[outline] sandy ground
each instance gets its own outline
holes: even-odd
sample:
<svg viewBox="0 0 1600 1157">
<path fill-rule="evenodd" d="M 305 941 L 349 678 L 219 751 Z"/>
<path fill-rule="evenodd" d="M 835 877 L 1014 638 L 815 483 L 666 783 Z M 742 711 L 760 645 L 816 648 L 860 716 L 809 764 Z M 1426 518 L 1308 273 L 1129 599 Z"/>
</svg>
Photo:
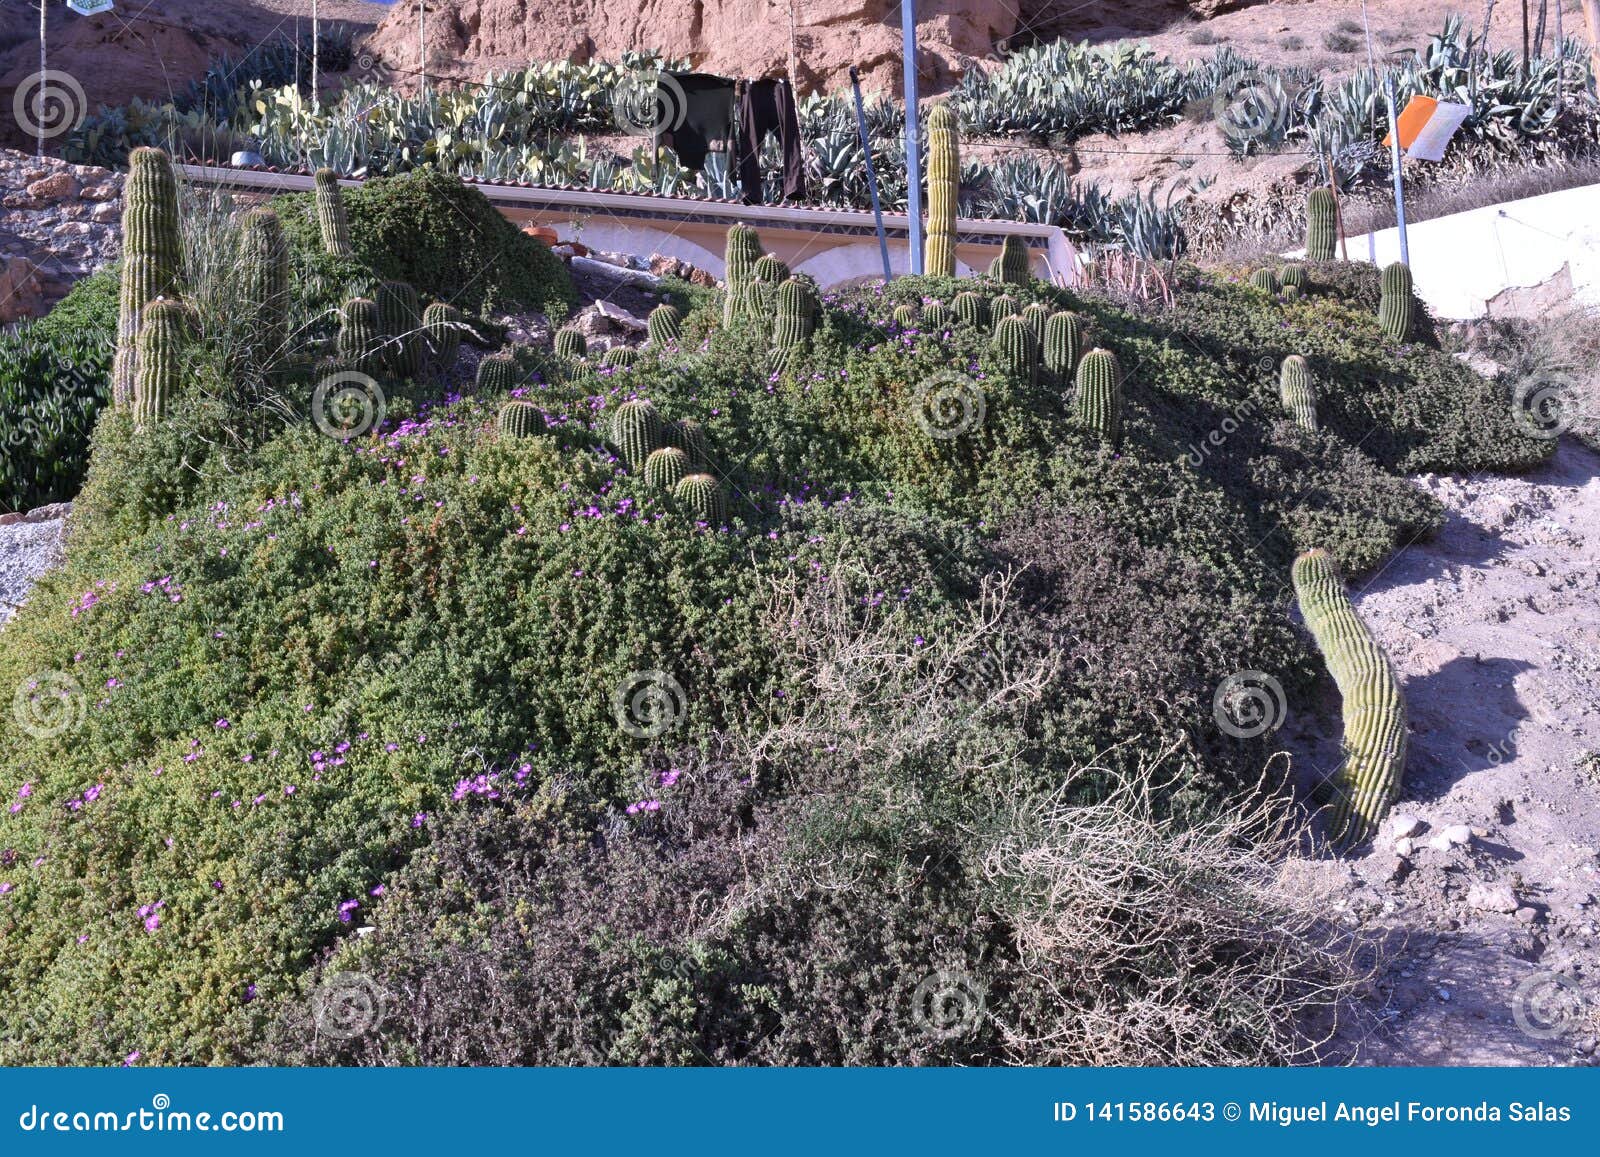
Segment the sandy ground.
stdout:
<svg viewBox="0 0 1600 1157">
<path fill-rule="evenodd" d="M 0 526 L 0 626 L 11 618 L 36 580 L 61 559 L 63 519 L 55 518 L 37 522 L 22 522 L 7 526 Z"/>
<path fill-rule="evenodd" d="M 1402 799 L 1369 854 L 1311 867 L 1317 889 L 1332 888 L 1340 918 L 1384 943 L 1376 1028 L 1340 1042 L 1354 1060 L 1371 1064 L 1592 1064 L 1600 1025 L 1600 605 L 1600 456 L 1569 438 L 1549 466 L 1524 478 L 1423 477 L 1417 481 L 1447 506 L 1448 522 L 1436 541 L 1410 547 L 1355 592 L 1358 608 L 1401 671 L 1412 730 Z M 1314 775 L 1338 764 L 1336 718 L 1289 724 Z"/>
</svg>

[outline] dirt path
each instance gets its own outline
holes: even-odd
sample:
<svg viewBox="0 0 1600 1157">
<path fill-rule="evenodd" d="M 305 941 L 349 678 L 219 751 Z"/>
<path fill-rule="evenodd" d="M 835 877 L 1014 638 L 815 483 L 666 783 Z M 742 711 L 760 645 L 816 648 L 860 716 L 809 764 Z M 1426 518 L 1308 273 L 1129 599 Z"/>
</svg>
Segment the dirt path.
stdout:
<svg viewBox="0 0 1600 1157">
<path fill-rule="evenodd" d="M 1448 507 L 1448 523 L 1436 541 L 1405 550 L 1356 592 L 1358 609 L 1380 638 L 1402 675 L 1412 725 L 1406 783 L 1393 817 L 1367 856 L 1318 864 L 1324 886 L 1337 881 L 1341 917 L 1382 934 L 1389 948 L 1380 980 L 1379 1028 L 1345 1040 L 1359 1062 L 1373 1064 L 1593 1064 L 1600 1027 L 1600 596 L 1600 457 L 1568 438 L 1548 468 L 1523 478 L 1424 477 L 1418 481 Z M 1308 718 L 1289 739 L 1307 745 L 1313 764 L 1329 770 L 1338 763 L 1336 744 Z"/>
</svg>

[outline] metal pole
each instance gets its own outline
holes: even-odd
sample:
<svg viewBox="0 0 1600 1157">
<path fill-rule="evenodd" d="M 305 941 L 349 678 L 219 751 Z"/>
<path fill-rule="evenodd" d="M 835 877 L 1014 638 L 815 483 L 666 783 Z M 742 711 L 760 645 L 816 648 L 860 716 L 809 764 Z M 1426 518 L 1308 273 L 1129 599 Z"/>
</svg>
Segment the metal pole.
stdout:
<svg viewBox="0 0 1600 1157">
<path fill-rule="evenodd" d="M 317 0 L 312 0 L 312 33 L 313 39 L 311 81 L 313 108 L 313 114 L 320 112 L 319 75 L 320 44 L 319 39 L 319 21 Z"/>
<path fill-rule="evenodd" d="M 1410 265 L 1408 238 L 1404 204 L 1401 145 L 1398 128 L 1395 87 L 1392 77 L 1385 77 L 1385 84 L 1390 132 L 1393 181 L 1399 239 L 1401 251 L 1401 262 Z"/>
<path fill-rule="evenodd" d="M 39 82 L 35 98 L 35 115 L 37 134 L 37 156 L 42 159 L 44 155 L 45 134 L 42 114 L 47 71 L 46 50 L 46 15 L 47 11 L 46 0 L 40 0 L 39 43 Z"/>
<path fill-rule="evenodd" d="M 848 69 L 853 92 L 859 134 L 864 152 L 867 177 L 886 282 L 892 280 L 892 270 L 872 154 L 869 134 L 859 82 L 858 69 L 853 65 Z"/>
<path fill-rule="evenodd" d="M 1556 97 L 1558 120 L 1564 112 L 1564 93 L 1565 65 L 1563 15 L 1564 0 L 1558 0 L 1555 9 L 1555 24 L 1554 28 L 1558 69 L 1558 81 Z"/>
<path fill-rule="evenodd" d="M 903 66 L 905 102 L 905 147 L 908 185 L 909 267 L 912 273 L 920 275 L 923 271 L 923 228 L 921 216 L 921 183 L 920 138 L 917 101 L 917 70 L 916 11 L 915 0 L 901 0 L 901 15 L 903 46 Z"/>
<path fill-rule="evenodd" d="M 426 46 L 425 41 L 426 19 L 426 9 L 424 0 L 419 0 L 418 6 L 419 12 L 419 68 L 421 80 L 421 93 L 425 98 L 427 94 L 428 82 L 426 63 Z"/>
<path fill-rule="evenodd" d="M 1522 60 L 1522 67 L 1525 74 L 1529 69 L 1530 60 L 1529 0 L 1521 0 Z"/>
</svg>

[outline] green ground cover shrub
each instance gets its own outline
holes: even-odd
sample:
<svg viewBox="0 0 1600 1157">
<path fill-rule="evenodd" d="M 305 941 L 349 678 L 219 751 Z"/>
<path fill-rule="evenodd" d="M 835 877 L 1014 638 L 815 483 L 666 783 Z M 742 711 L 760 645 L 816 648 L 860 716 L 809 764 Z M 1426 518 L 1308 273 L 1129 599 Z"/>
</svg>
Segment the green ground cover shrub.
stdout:
<svg viewBox="0 0 1600 1157">
<path fill-rule="evenodd" d="M 0 688 L 21 687 L 16 727 L 0 729 L 0 884 L 1 1062 L 298 1062 L 803 1063 L 1282 1061 L 1305 1055 L 1304 1018 L 1354 985 L 1358 971 L 1267 883 L 1278 847 L 1263 839 L 1276 743 L 1223 730 L 1212 697 L 1232 673 L 1266 670 L 1302 703 L 1319 667 L 1285 614 L 1290 559 L 1317 544 L 1355 574 L 1437 523 L 1438 508 L 1399 476 L 1428 462 L 1526 469 L 1550 447 L 1518 432 L 1507 397 L 1428 343 L 1385 344 L 1374 312 L 1320 293 L 1288 307 L 1225 278 L 1189 276 L 1172 310 L 1139 312 L 1046 286 L 920 278 L 829 296 L 777 363 L 760 318 L 725 329 L 717 296 L 685 293 L 681 340 L 618 365 L 518 354 L 507 393 L 538 408 L 503 435 L 500 393 L 430 399 L 426 383 L 391 383 L 391 417 L 374 432 L 339 440 L 296 415 L 263 416 L 202 349 L 163 421 L 136 434 L 126 412 L 103 415 L 66 563 L 43 579 L 0 640 Z M 1081 317 L 1085 348 L 1113 349 L 1124 374 L 1122 439 L 1114 449 L 1075 421 L 1070 384 L 1017 368 L 989 331 L 958 321 L 929 334 L 894 320 L 895 307 L 1005 291 Z M 654 406 L 626 435 L 633 458 L 676 444 L 726 497 L 727 521 L 706 527 L 622 458 L 615 416 L 637 398 Z M 320 1001 L 350 973 L 377 987 L 393 1016 L 348 1041 L 311 1031 Z M 952 974 L 985 996 L 966 1031 L 932 1034 L 911 1010 Z M 1323 429 L 1299 431 L 1278 402 L 1277 368 L 1291 351 L 1314 367 Z M 383 215 L 350 195 L 353 242 Z M 1141 871 L 1095 874 L 1133 855 Z"/>
<path fill-rule="evenodd" d="M 111 345 L 108 338 L 115 328 L 114 281 L 108 332 L 101 303 L 90 305 L 85 297 L 65 299 L 57 308 L 67 307 L 75 319 L 70 323 L 26 322 L 13 333 L 0 333 L 0 514 L 71 499 L 79 489 L 87 466 L 90 435 L 100 409 L 109 401 Z"/>
</svg>

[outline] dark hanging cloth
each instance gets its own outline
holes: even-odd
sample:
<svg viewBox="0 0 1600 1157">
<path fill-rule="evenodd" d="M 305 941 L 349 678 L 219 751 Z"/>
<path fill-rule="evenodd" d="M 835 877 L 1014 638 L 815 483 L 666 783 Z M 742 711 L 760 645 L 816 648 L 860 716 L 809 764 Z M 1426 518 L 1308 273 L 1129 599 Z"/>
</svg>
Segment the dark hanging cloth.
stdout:
<svg viewBox="0 0 1600 1157">
<path fill-rule="evenodd" d="M 788 80 L 740 81 L 737 101 L 739 126 L 735 140 L 738 170 L 746 204 L 760 204 L 763 200 L 760 160 L 761 145 L 768 133 L 776 131 L 782 151 L 784 180 L 783 195 L 785 200 L 803 200 L 806 193 L 805 166 L 794 94 Z"/>
<path fill-rule="evenodd" d="M 736 83 L 730 79 L 704 74 L 688 73 L 664 74 L 658 83 L 657 104 L 665 129 L 659 136 L 660 143 L 673 148 L 682 164 L 690 170 L 701 171 L 714 142 L 727 142 L 732 131 Z"/>
</svg>

